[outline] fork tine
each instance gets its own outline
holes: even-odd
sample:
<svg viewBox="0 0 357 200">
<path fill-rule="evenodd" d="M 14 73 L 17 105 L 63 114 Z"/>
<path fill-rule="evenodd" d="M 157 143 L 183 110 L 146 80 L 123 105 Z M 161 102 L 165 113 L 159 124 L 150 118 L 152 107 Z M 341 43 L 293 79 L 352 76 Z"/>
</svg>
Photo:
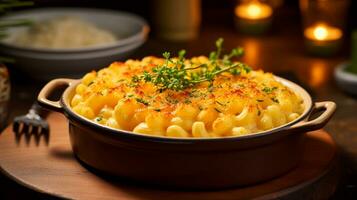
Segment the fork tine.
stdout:
<svg viewBox="0 0 357 200">
<path fill-rule="evenodd" d="M 39 128 L 39 126 L 41 126 L 39 122 L 35 121 L 31 121 L 30 125 L 31 123 L 31 129 L 28 131 L 32 134 L 34 134 L 38 132 Z"/>
<path fill-rule="evenodd" d="M 20 116 L 14 118 L 13 127 L 13 132 L 15 133 L 15 137 L 17 145 L 19 145 L 21 141 L 21 138 L 24 137 L 25 139 L 26 145 L 29 146 L 31 142 L 31 138 L 33 137 L 35 141 L 36 146 L 38 146 L 42 137 L 43 137 L 47 146 L 48 146 L 49 142 L 49 127 L 47 122 L 41 117 L 41 113 L 45 114 L 37 104 L 36 101 L 32 106 L 31 108 L 26 115 Z"/>
<path fill-rule="evenodd" d="M 48 133 L 49 131 L 49 126 L 47 122 L 42 124 L 42 128 L 45 129 Z"/>
<path fill-rule="evenodd" d="M 13 124 L 13 132 L 15 132 L 15 133 L 19 132 L 19 122 L 20 121 L 16 120 L 16 117 Z"/>
<path fill-rule="evenodd" d="M 44 144 L 46 144 L 46 142 L 44 130 L 42 126 L 39 126 L 38 129 L 38 142 L 41 143 L 41 140 L 44 140 Z"/>
<path fill-rule="evenodd" d="M 21 132 L 26 133 L 28 133 L 29 127 L 30 125 L 28 120 L 24 120 L 22 124 L 22 127 Z"/>
<path fill-rule="evenodd" d="M 28 147 L 29 145 L 31 140 L 32 134 L 27 131 L 22 133 L 25 135 L 25 142 Z M 28 125 L 26 125 L 26 126 L 28 130 Z"/>
<path fill-rule="evenodd" d="M 34 129 L 33 124 L 29 123 L 28 130 L 26 131 L 30 134 L 32 134 Z"/>
<path fill-rule="evenodd" d="M 41 133 L 44 139 L 46 146 L 48 146 L 50 137 L 49 125 L 48 124 L 46 121 L 42 121 L 40 122 L 41 126 L 40 124 L 41 129 Z"/>
<path fill-rule="evenodd" d="M 41 137 L 41 133 L 40 130 L 41 132 L 41 127 L 39 126 L 35 126 L 37 127 L 33 127 L 36 131 L 37 132 L 33 132 L 32 135 L 34 135 L 35 142 L 36 146 L 39 146 L 40 141 Z"/>
<path fill-rule="evenodd" d="M 18 131 L 16 132 L 15 133 L 15 138 L 17 146 L 19 146 L 23 133 L 19 131 Z"/>
<path fill-rule="evenodd" d="M 43 126 L 41 132 L 45 142 L 46 146 L 50 145 L 49 144 L 50 136 L 49 132 L 50 134 L 49 129 L 47 125 L 47 128 L 43 128 Z"/>
</svg>

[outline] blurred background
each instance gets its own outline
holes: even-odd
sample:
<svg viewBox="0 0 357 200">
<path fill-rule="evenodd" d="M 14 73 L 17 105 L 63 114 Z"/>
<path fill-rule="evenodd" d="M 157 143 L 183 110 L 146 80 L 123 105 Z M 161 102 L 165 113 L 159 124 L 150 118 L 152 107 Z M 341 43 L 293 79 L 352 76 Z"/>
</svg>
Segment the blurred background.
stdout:
<svg viewBox="0 0 357 200">
<path fill-rule="evenodd" d="M 225 50 L 240 46 L 245 49 L 245 54 L 242 60 L 254 68 L 272 72 L 289 79 L 301 85 L 308 90 L 316 101 L 329 100 L 337 102 L 338 111 L 326 128 L 335 140 L 340 150 L 343 168 L 343 179 L 333 199 L 354 199 L 357 195 L 357 119 L 356 115 L 357 107 L 357 31 L 357 17 L 355 13 L 357 9 L 357 1 L 341 0 L 268 0 L 264 1 L 250 0 L 184 0 L 180 1 L 166 0 L 133 0 L 127 1 L 105 0 L 101 1 L 93 0 L 34 0 L 32 6 L 17 7 L 10 10 L 9 16 L 31 9 L 38 8 L 42 9 L 67 7 L 76 8 L 99 8 L 117 11 L 124 11 L 137 15 L 137 20 L 127 22 L 118 20 L 105 23 L 105 27 L 115 32 L 118 27 L 125 31 L 133 30 L 137 36 L 131 45 L 124 50 L 124 45 L 118 44 L 111 49 L 99 49 L 108 53 L 105 59 L 93 59 L 90 64 L 80 61 L 70 62 L 71 70 L 57 70 L 66 68 L 69 64 L 61 66 L 59 60 L 57 65 L 42 67 L 43 61 L 37 56 L 51 57 L 49 49 L 41 50 L 31 50 L 6 44 L 0 44 L 1 56 L 8 57 L 21 55 L 13 62 L 4 62 L 3 71 L 7 69 L 9 73 L 1 72 L 0 77 L 5 85 L 11 85 L 11 91 L 3 92 L 3 104 L 0 100 L 0 107 L 7 119 L 0 119 L 3 128 L 13 117 L 26 113 L 33 102 L 39 90 L 49 79 L 59 77 L 80 77 L 86 72 L 91 70 L 105 67 L 114 60 L 139 59 L 149 55 L 161 56 L 164 51 L 176 52 L 182 49 L 186 49 L 189 56 L 207 55 L 214 47 L 214 41 L 221 36 L 225 41 Z M 96 55 L 94 49 L 92 54 L 82 54 L 77 57 L 88 59 Z M 6 182 L 5 178 L 1 178 L 9 191 L 15 183 Z M 75 58 L 74 54 L 84 52 L 63 52 Z M 22 55 L 29 55 L 22 63 Z M 81 68 L 84 64 L 88 68 Z M 24 192 L 30 192 L 23 188 Z"/>
<path fill-rule="evenodd" d="M 278 70 L 287 70 L 299 67 L 295 61 L 301 56 L 308 56 L 308 59 L 314 60 L 313 66 L 323 65 L 319 60 L 333 58 L 343 60 L 350 56 L 352 43 L 351 38 L 352 30 L 357 27 L 357 19 L 353 12 L 357 7 L 356 2 L 347 0 L 328 1 L 320 0 L 303 0 L 297 1 L 272 0 L 260 1 L 272 8 L 272 12 L 268 17 L 267 23 L 260 19 L 251 19 L 242 17 L 234 11 L 240 5 L 250 1 L 228 0 L 221 1 L 209 0 L 199 1 L 199 0 L 168 2 L 157 0 L 147 0 L 115 1 L 107 0 L 100 2 L 93 0 L 75 0 L 71 1 L 51 0 L 35 0 L 33 6 L 23 7 L 12 9 L 16 11 L 36 8 L 63 7 L 78 7 L 99 8 L 124 11 L 136 14 L 146 20 L 150 26 L 149 40 L 142 47 L 131 54 L 130 58 L 141 58 L 147 55 L 160 55 L 165 51 L 176 52 L 181 49 L 187 49 L 189 55 L 207 54 L 213 48 L 213 41 L 222 36 L 226 41 L 226 48 L 229 49 L 236 46 L 243 46 L 246 50 L 244 61 L 256 68 L 267 69 L 274 72 Z M 338 40 L 338 49 L 333 45 L 320 49 L 314 49 L 314 44 L 310 45 L 308 39 L 303 32 L 308 28 L 305 21 L 313 21 L 321 15 L 322 22 L 335 23 L 337 17 L 337 23 L 343 34 Z M 280 63 L 279 55 L 282 51 L 288 51 L 292 58 L 288 62 Z M 187 11 L 185 14 L 181 11 L 174 14 L 170 13 L 170 4 L 178 10 L 177 6 Z M 304 70 L 299 71 L 301 78 L 311 80 L 306 74 Z M 182 29 L 184 36 L 172 36 L 172 32 L 177 32 Z M 21 74 L 21 70 L 12 72 L 14 79 Z M 339 12 L 343 15 L 337 15 L 334 8 L 340 8 Z M 319 9 L 315 2 L 323 2 Z M 263 52 L 269 46 L 273 48 L 267 52 Z M 266 62 L 272 62 L 269 66 L 265 65 Z M 323 18 L 325 13 L 331 16 Z M 305 3 L 309 8 L 302 8 Z M 251 26 L 252 21 L 259 21 Z M 289 45 L 279 40 L 287 41 Z M 111 26 L 116 26 L 114 21 Z M 327 73 L 333 73 L 327 69 Z M 316 14 L 311 16 L 311 12 Z"/>
</svg>

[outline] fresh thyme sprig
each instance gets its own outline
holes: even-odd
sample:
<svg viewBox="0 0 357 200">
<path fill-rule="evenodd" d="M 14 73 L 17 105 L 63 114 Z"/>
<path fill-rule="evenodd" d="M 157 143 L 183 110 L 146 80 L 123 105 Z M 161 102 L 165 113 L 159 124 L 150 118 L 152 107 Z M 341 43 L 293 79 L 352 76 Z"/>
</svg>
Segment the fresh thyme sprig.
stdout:
<svg viewBox="0 0 357 200">
<path fill-rule="evenodd" d="M 252 69 L 244 63 L 231 61 L 232 58 L 237 57 L 241 57 L 244 53 L 243 49 L 239 47 L 234 49 L 228 54 L 225 55 L 221 58 L 223 42 L 223 38 L 219 38 L 216 42 L 216 51 L 211 52 L 209 56 L 209 63 L 200 65 L 195 67 L 185 68 L 185 56 L 186 52 L 182 49 L 178 54 L 178 59 L 172 59 L 169 52 L 162 53 L 165 60 L 164 64 L 158 66 L 152 69 L 152 72 L 144 71 L 142 75 L 133 77 L 132 80 L 134 86 L 141 81 L 150 82 L 157 86 L 161 92 L 168 89 L 176 91 L 180 91 L 194 86 L 199 83 L 209 81 L 211 84 L 216 76 L 224 72 L 228 72 L 234 75 L 239 75 L 243 71 L 248 72 Z M 188 72 L 194 70 L 200 68 L 199 72 Z"/>
</svg>

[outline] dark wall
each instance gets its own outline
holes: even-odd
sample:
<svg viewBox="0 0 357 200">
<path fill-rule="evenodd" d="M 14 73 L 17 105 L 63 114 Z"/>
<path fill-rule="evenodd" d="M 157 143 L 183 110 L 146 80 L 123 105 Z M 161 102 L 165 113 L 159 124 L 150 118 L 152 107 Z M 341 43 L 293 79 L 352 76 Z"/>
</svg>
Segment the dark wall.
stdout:
<svg viewBox="0 0 357 200">
<path fill-rule="evenodd" d="M 122 10 L 135 13 L 140 15 L 150 21 L 150 9 L 154 0 L 87 0 L 34 0 L 36 7 L 50 7 L 54 6 L 63 7 L 69 6 L 70 7 L 91 7 L 113 9 L 118 10 Z M 202 0 L 202 11 L 203 23 L 229 23 L 233 20 L 232 18 L 234 5 L 238 0 Z M 353 11 L 357 11 L 357 1 L 350 0 L 351 3 L 348 11 L 347 26 L 347 30 L 357 29 L 357 15 L 353 16 Z M 299 0 L 289 1 L 291 0 L 285 0 L 280 12 L 284 12 L 284 10 L 288 10 L 289 12 L 293 12 L 295 17 L 296 17 L 295 21 L 300 20 L 299 5 Z M 221 15 L 223 11 L 225 14 Z M 216 15 L 213 13 L 219 13 Z"/>
</svg>

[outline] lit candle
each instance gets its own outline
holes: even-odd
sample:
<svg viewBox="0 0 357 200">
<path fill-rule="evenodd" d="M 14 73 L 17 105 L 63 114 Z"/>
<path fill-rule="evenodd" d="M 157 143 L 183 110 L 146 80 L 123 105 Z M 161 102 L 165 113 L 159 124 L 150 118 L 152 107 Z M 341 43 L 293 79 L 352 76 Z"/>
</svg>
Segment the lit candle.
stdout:
<svg viewBox="0 0 357 200">
<path fill-rule="evenodd" d="M 330 55 L 334 53 L 338 50 L 343 33 L 341 29 L 337 28 L 338 27 L 331 26 L 325 23 L 319 22 L 306 28 L 304 31 L 304 35 L 307 40 L 306 42 L 308 51 L 313 54 L 318 55 Z"/>
<path fill-rule="evenodd" d="M 240 4 L 236 6 L 235 11 L 236 21 L 236 25 L 239 30 L 246 33 L 258 34 L 262 33 L 270 26 L 271 22 L 271 17 L 273 13 L 273 9 L 268 5 L 255 0 L 249 2 Z"/>
<path fill-rule="evenodd" d="M 235 10 L 236 16 L 240 17 L 241 18 L 253 20 L 257 20 L 267 18 L 271 16 L 272 14 L 272 8 L 266 4 L 255 1 L 251 1 L 253 2 L 242 4 L 237 6 Z"/>
<path fill-rule="evenodd" d="M 311 40 L 325 41 L 338 40 L 342 37 L 342 31 L 339 29 L 335 27 L 322 23 L 321 23 L 316 24 L 316 25 L 308 27 L 304 32 L 305 37 Z"/>
</svg>

